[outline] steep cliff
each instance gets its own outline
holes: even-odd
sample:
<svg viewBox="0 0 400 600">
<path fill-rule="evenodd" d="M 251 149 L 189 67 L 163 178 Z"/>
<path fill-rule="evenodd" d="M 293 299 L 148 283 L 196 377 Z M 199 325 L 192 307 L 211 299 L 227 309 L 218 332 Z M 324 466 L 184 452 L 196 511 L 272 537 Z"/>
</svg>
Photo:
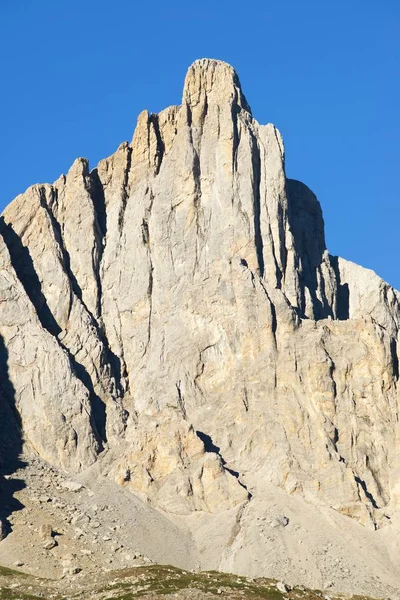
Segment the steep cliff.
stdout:
<svg viewBox="0 0 400 600">
<path fill-rule="evenodd" d="M 285 178 L 283 138 L 273 125 L 259 125 L 252 115 L 235 72 L 226 62 L 204 59 L 192 64 L 185 79 L 182 103 L 156 114 L 140 113 L 133 138 L 90 172 L 86 159 L 77 159 L 66 176 L 62 176 L 52 185 L 34 185 L 5 209 L 0 222 L 0 331 L 3 347 L 1 387 L 8 403 L 19 416 L 26 449 L 54 465 L 78 474 L 98 462 L 101 473 L 170 515 L 184 515 L 191 528 L 196 520 L 234 513 L 233 536 L 221 543 L 220 567 L 242 572 L 274 575 L 274 564 L 246 565 L 246 537 L 275 489 L 276 503 L 306 502 L 304 510 L 332 511 L 353 518 L 350 528 L 388 529 L 399 503 L 398 338 L 400 323 L 400 295 L 372 272 L 327 253 L 321 208 L 314 194 L 302 183 Z M 254 557 L 265 551 L 257 545 Z"/>
</svg>

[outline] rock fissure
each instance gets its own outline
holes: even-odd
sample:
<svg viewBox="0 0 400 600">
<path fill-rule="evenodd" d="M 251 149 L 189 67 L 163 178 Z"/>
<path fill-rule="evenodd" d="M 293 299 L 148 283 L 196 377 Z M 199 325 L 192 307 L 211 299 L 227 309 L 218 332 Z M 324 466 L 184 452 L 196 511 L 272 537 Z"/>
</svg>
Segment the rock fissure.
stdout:
<svg viewBox="0 0 400 600">
<path fill-rule="evenodd" d="M 154 197 L 152 191 L 150 191 L 150 200 L 149 205 L 146 211 L 146 215 L 142 222 L 142 239 L 147 249 L 148 265 L 148 275 L 147 298 L 148 303 L 147 338 L 143 351 L 142 358 L 145 356 L 149 348 L 151 341 L 152 314 L 153 310 L 153 293 L 154 279 L 153 274 L 154 268 L 152 259 L 151 248 L 150 226 L 149 226 Z"/>
<path fill-rule="evenodd" d="M 176 386 L 178 399 L 178 403 L 180 411 L 184 420 L 187 420 L 187 415 L 184 397 L 181 387 L 181 381 L 179 381 L 175 384 Z"/>
<path fill-rule="evenodd" d="M 45 189 L 41 188 L 40 193 L 40 201 L 41 205 L 46 212 L 50 220 L 53 230 L 55 239 L 58 244 L 61 254 L 64 268 L 70 282 L 72 292 L 76 297 L 89 317 L 91 326 L 95 329 L 97 336 L 104 346 L 104 359 L 106 363 L 106 367 L 115 383 L 117 396 L 123 396 L 123 390 L 121 384 L 121 373 L 120 360 L 112 351 L 104 329 L 89 309 L 84 300 L 81 288 L 78 283 L 77 279 L 72 271 L 70 257 L 68 252 L 64 245 L 61 227 L 55 216 L 51 206 L 57 204 L 57 195 L 58 193 L 56 188 L 51 189 L 52 198 L 47 202 Z M 98 274 L 99 303 L 101 304 L 101 279 Z M 73 300 L 72 295 L 69 304 L 68 319 L 71 315 L 71 312 Z M 71 349 L 68 349 L 69 353 L 73 356 Z M 90 376 L 86 375 L 86 380 Z M 100 261 L 99 268 L 100 271 Z"/>
<path fill-rule="evenodd" d="M 390 344 L 390 349 L 392 361 L 393 369 L 393 376 L 396 383 L 399 379 L 399 360 L 398 356 L 397 343 L 396 339 L 392 338 L 391 337 Z"/>
<path fill-rule="evenodd" d="M 95 211 L 97 235 L 95 235 L 96 245 L 96 249 L 93 255 L 93 271 L 95 275 L 97 288 L 96 309 L 96 315 L 97 319 L 101 319 L 102 309 L 102 291 L 101 268 L 102 260 L 107 237 L 107 214 L 104 189 L 98 173 L 98 169 L 93 169 L 90 175 L 90 185 L 88 191 L 92 200 L 93 206 Z"/>
<path fill-rule="evenodd" d="M 153 126 L 156 138 L 157 143 L 157 147 L 155 161 L 155 172 L 156 176 L 159 173 L 165 152 L 165 146 L 161 134 L 159 124 L 158 115 L 152 113 L 149 118 L 149 125 Z"/>
<path fill-rule="evenodd" d="M 216 454 L 220 459 L 223 467 L 225 471 L 226 471 L 236 479 L 241 487 L 247 491 L 248 495 L 248 500 L 251 500 L 252 494 L 248 490 L 247 486 L 240 480 L 240 476 L 239 472 L 232 469 L 228 467 L 226 461 L 221 454 L 220 447 L 216 446 L 212 440 L 210 436 L 201 431 L 196 430 L 196 434 L 203 443 L 205 451 L 207 452 Z"/>
<path fill-rule="evenodd" d="M 355 475 L 354 478 L 357 484 L 360 486 L 364 493 L 366 497 L 373 507 L 373 508 L 378 509 L 379 507 L 374 497 L 370 491 L 368 489 L 366 482 L 359 477 Z"/>
<path fill-rule="evenodd" d="M 261 177 L 261 163 L 260 154 L 257 142 L 253 134 L 251 135 L 252 147 L 251 151 L 252 157 L 252 162 L 253 176 L 252 178 L 253 194 L 254 234 L 255 238 L 254 240 L 258 265 L 258 274 L 261 279 L 264 275 L 263 237 L 261 231 L 261 197 L 260 193 Z"/>
</svg>

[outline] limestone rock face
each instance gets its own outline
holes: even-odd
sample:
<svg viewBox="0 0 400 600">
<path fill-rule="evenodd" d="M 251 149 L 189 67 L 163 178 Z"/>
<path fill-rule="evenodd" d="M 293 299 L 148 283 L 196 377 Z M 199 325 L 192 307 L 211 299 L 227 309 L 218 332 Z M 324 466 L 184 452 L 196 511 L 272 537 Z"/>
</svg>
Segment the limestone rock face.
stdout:
<svg viewBox="0 0 400 600">
<path fill-rule="evenodd" d="M 144 419 L 126 451 L 113 462 L 111 471 L 108 475 L 144 499 L 151 498 L 159 507 L 168 512 L 176 514 L 188 514 L 194 511 L 203 511 L 213 513 L 223 512 L 249 500 L 249 494 L 238 478 L 238 474 L 226 468 L 218 448 L 209 451 L 210 440 L 200 432 L 195 432 L 192 426 L 181 420 L 173 419 L 161 412 L 156 418 Z"/>
<path fill-rule="evenodd" d="M 329 507 L 375 529 L 384 526 L 400 501 L 398 350 L 400 319 L 400 295 L 372 272 L 327 253 L 321 208 L 314 194 L 302 183 L 286 178 L 283 139 L 273 124 L 261 125 L 254 119 L 232 66 L 205 58 L 192 64 L 185 79 L 182 103 L 156 114 L 140 113 L 133 138 L 90 172 L 86 159 L 77 159 L 67 174 L 51 185 L 35 185 L 5 209 L 0 224 L 0 332 L 3 342 L 3 393 L 20 415 L 25 444 L 53 464 L 78 472 L 108 454 L 104 473 L 165 512 L 183 515 L 202 511 L 216 514 L 242 506 L 268 483 L 319 507 Z"/>
<path fill-rule="evenodd" d="M 45 459 L 70 469 L 78 470 L 94 461 L 99 451 L 99 445 L 92 423 L 92 411 L 88 391 L 79 378 L 74 373 L 69 355 L 63 348 L 56 337 L 43 328 L 35 307 L 27 294 L 14 269 L 4 238 L 10 239 L 4 231 L 0 241 L 1 337 L 1 369 L 2 399 L 18 411 L 23 426 L 24 434 L 34 449 Z M 26 272 L 29 272 L 29 259 L 25 257 Z"/>
</svg>

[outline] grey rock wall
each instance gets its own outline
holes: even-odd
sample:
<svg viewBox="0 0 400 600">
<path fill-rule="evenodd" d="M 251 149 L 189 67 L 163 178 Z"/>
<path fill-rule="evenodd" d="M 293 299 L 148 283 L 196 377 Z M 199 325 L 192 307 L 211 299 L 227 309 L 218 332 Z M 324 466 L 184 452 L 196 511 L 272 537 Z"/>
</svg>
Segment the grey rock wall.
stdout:
<svg viewBox="0 0 400 600">
<path fill-rule="evenodd" d="M 86 159 L 77 159 L 66 176 L 49 185 L 35 185 L 16 198 L 3 213 L 0 226 L 0 332 L 7 350 L 7 373 L 21 421 L 25 444 L 53 464 L 79 472 L 109 452 L 116 458 L 107 465 L 107 475 L 169 513 L 187 514 L 198 511 L 217 513 L 248 502 L 268 482 L 313 504 L 331 507 L 371 527 L 381 527 L 387 522 L 399 496 L 398 421 L 398 335 L 400 319 L 399 294 L 370 271 L 327 253 L 321 208 L 314 194 L 302 183 L 285 178 L 283 138 L 273 125 L 260 125 L 253 118 L 234 69 L 225 63 L 204 58 L 191 66 L 185 80 L 182 104 L 156 114 L 140 113 L 132 142 L 124 145 L 90 172 Z"/>
</svg>

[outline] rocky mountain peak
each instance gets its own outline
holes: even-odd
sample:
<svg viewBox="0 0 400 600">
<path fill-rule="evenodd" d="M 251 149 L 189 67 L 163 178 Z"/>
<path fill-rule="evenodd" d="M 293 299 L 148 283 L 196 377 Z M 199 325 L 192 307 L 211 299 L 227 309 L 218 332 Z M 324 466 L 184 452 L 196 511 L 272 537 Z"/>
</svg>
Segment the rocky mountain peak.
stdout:
<svg viewBox="0 0 400 600">
<path fill-rule="evenodd" d="M 365 563 L 357 565 L 359 576 L 341 587 L 354 590 L 371 567 L 368 557 L 375 548 L 377 570 L 393 536 L 374 538 L 371 533 L 395 523 L 399 500 L 398 413 L 400 295 L 374 273 L 330 254 L 326 248 L 321 206 L 306 184 L 286 178 L 282 137 L 273 124 L 260 125 L 252 116 L 234 69 L 221 61 L 202 59 L 188 68 L 181 106 L 169 107 L 158 114 L 140 113 L 131 144 L 125 143 L 90 172 L 86 159 L 80 159 L 52 185 L 33 186 L 6 207 L 0 222 L 0 304 L 1 396 L 15 429 L 14 460 L 20 450 L 80 477 L 95 477 L 143 501 L 190 532 L 203 565 L 254 575 L 279 576 L 284 563 L 274 563 L 264 544 L 276 555 L 278 541 L 301 542 L 308 527 L 312 532 L 307 542 L 315 555 L 333 536 L 340 546 L 343 531 L 352 530 L 347 560 L 364 548 Z M 278 530 L 264 539 L 253 527 L 267 513 Z M 289 568 L 297 582 L 305 580 L 301 558 L 294 552 Z M 321 558 L 315 558 L 313 585 L 318 586 Z M 385 571 L 386 582 L 393 582 L 395 563 Z"/>
<path fill-rule="evenodd" d="M 209 103 L 218 105 L 220 109 L 224 109 L 226 105 L 236 107 L 236 110 L 241 109 L 247 111 L 251 116 L 251 110 L 243 94 L 238 76 L 232 66 L 225 62 L 218 60 L 204 58 L 196 61 L 189 67 L 185 80 L 184 86 L 182 103 L 194 109 L 202 104 L 204 111 Z"/>
</svg>

